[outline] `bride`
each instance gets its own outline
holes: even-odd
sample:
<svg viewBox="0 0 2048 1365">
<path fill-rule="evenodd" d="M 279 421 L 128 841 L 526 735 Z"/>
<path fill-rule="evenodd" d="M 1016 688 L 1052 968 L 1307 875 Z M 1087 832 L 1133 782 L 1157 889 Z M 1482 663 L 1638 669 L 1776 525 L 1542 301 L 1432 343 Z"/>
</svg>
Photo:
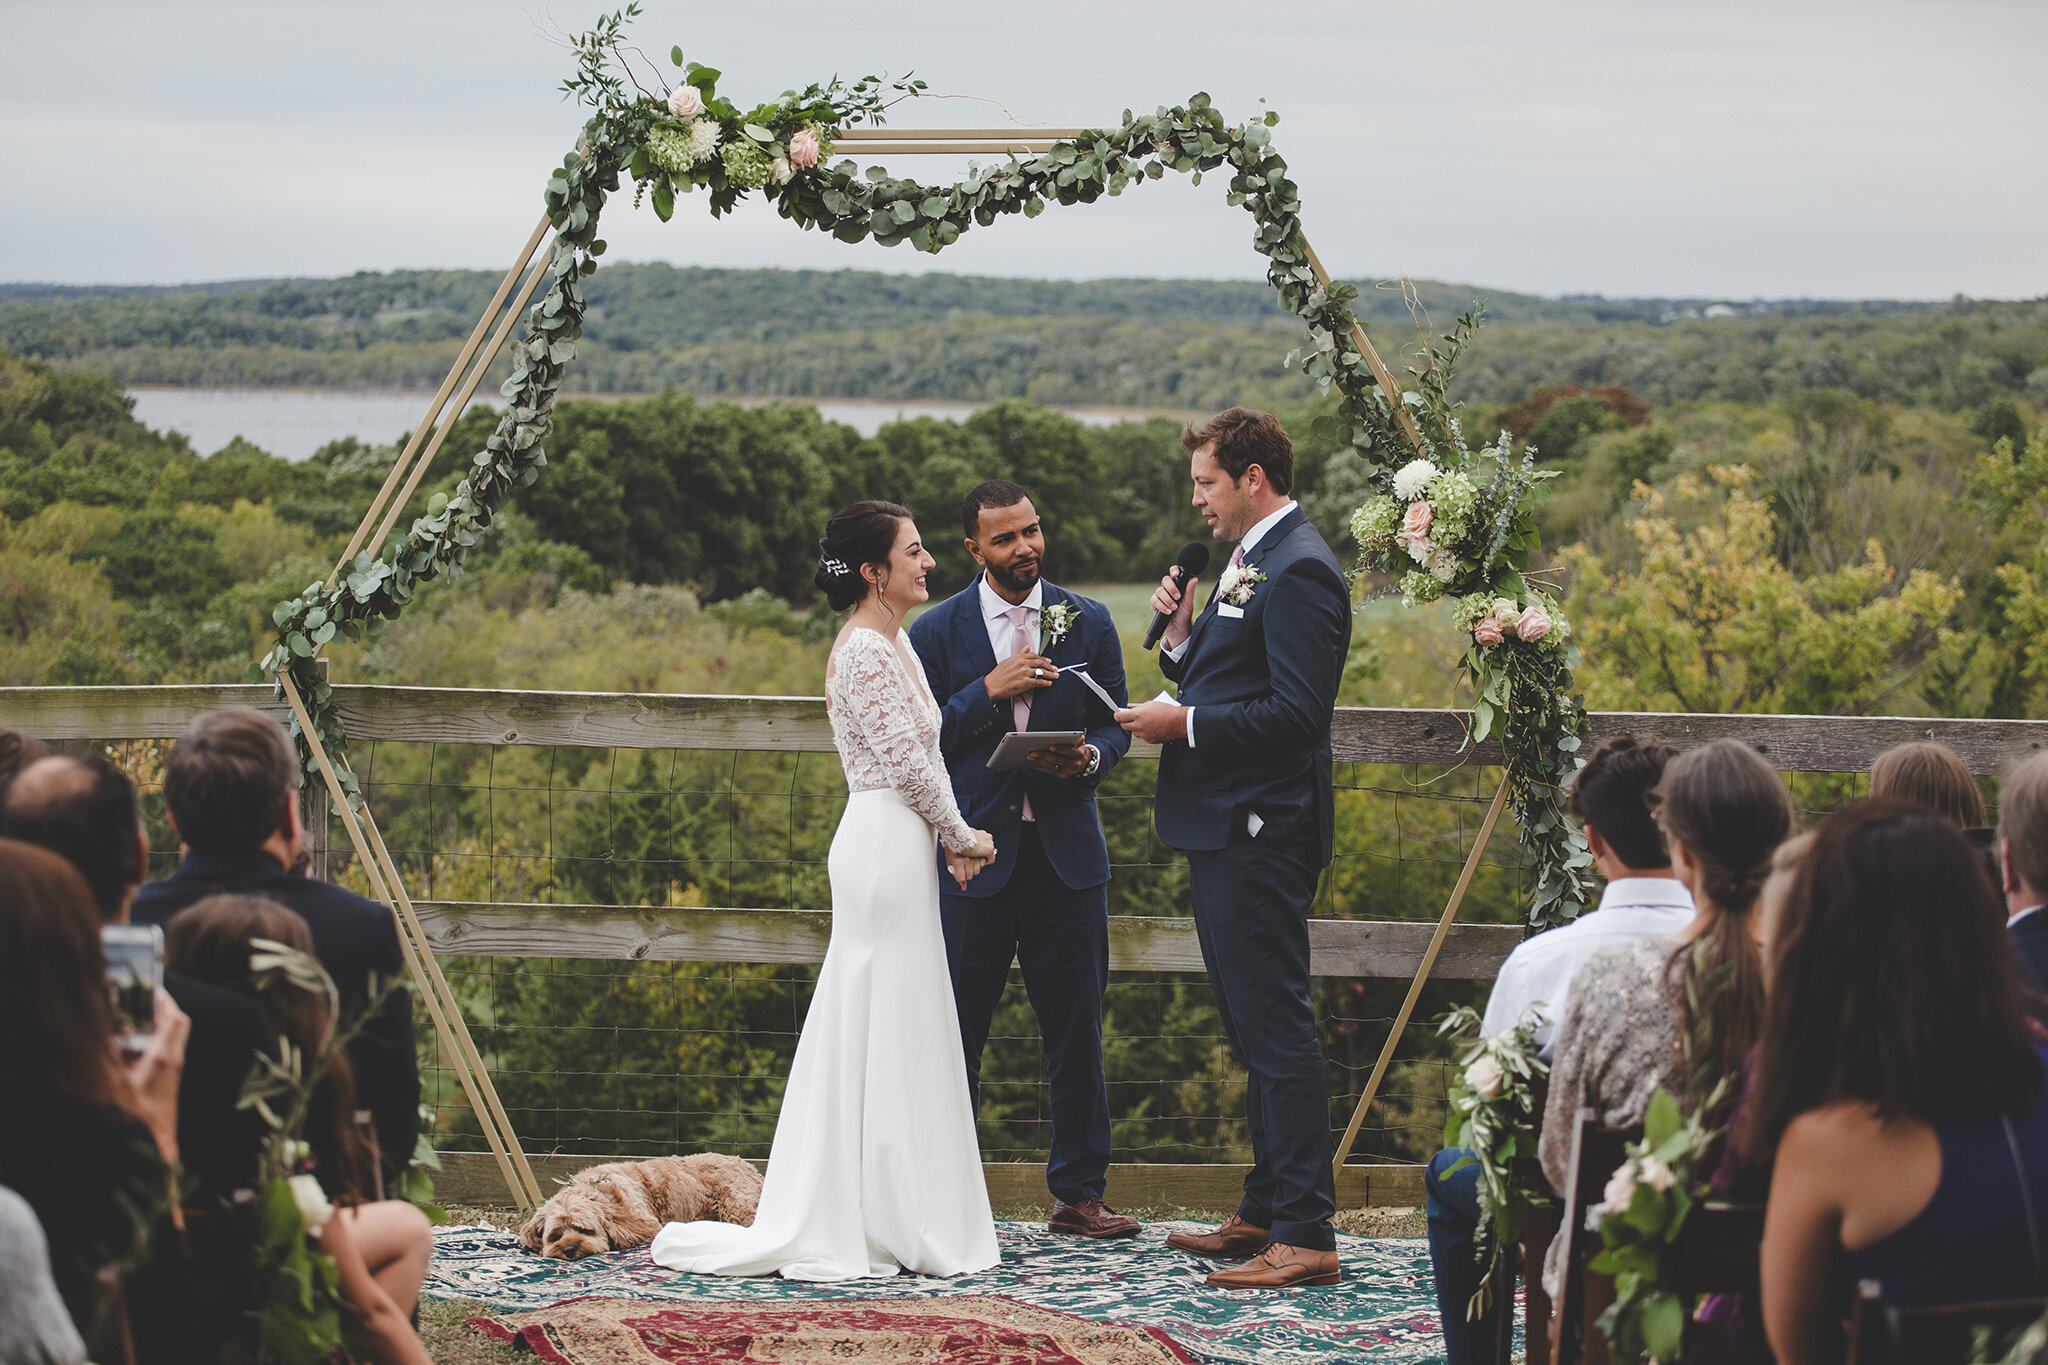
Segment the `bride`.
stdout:
<svg viewBox="0 0 2048 1365">
<path fill-rule="evenodd" d="M 963 885 L 995 856 L 991 835 L 968 827 L 957 807 L 939 748 L 940 714 L 901 625 L 907 609 L 928 599 L 925 576 L 933 564 L 906 509 L 887 502 L 860 502 L 841 510 L 828 524 L 815 581 L 836 611 L 854 608 L 826 667 L 828 714 L 851 793 L 828 856 L 833 918 L 830 941 L 792 1064 L 755 1220 L 749 1228 L 718 1222 L 669 1223 L 653 1241 L 655 1263 L 682 1272 L 833 1280 L 915 1273 L 945 1277 L 985 1269 L 998 1262 L 941 930 L 933 831 L 943 840 L 952 874 Z"/>
</svg>

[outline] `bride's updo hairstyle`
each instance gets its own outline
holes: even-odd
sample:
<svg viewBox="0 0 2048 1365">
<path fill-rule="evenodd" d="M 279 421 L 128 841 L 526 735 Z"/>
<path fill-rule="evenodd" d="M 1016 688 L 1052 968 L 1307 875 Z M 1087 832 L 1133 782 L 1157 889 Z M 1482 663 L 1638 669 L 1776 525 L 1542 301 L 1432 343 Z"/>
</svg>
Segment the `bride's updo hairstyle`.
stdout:
<svg viewBox="0 0 2048 1365">
<path fill-rule="evenodd" d="M 834 611 L 845 611 L 857 605 L 869 592 L 869 584 L 860 571 L 866 565 L 887 566 L 903 523 L 913 515 L 901 505 L 884 501 L 860 501 L 843 508 L 830 519 L 820 543 L 820 553 L 814 583 Z"/>
<path fill-rule="evenodd" d="M 1696 910 L 1709 918 L 1697 944 L 1680 948 L 1672 963 L 1706 978 L 1720 977 L 1717 990 L 1699 978 L 1687 992 L 1684 1024 L 1690 1037 L 1704 1024 L 1709 1028 L 1717 1075 L 1734 1075 L 1759 1035 L 1764 1001 L 1763 965 L 1751 931 L 1751 918 L 1778 846 L 1793 834 L 1793 814 L 1785 784 L 1776 769 L 1748 744 L 1724 738 L 1679 754 L 1668 763 L 1651 799 L 1668 844 L 1681 844 L 1699 876 Z M 1695 1005 L 1706 1010 L 1706 1019 L 1695 1018 Z"/>
</svg>

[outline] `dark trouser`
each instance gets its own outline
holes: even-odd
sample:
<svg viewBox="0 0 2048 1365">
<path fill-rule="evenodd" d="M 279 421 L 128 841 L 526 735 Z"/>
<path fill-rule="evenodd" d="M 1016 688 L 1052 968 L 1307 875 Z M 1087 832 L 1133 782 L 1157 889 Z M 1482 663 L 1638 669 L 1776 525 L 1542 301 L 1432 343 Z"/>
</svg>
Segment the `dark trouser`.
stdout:
<svg viewBox="0 0 2048 1365">
<path fill-rule="evenodd" d="M 1040 1029 L 1049 1074 L 1052 1141 L 1046 1181 L 1052 1196 L 1065 1203 L 1102 1198 L 1111 1146 L 1102 1043 L 1102 1009 L 1108 969 L 1106 885 L 1070 890 L 1048 864 L 1035 824 L 1026 821 L 1010 877 L 1001 891 L 985 899 L 942 893 L 941 916 L 971 1095 L 978 1113 L 981 1063 L 993 1013 L 1004 991 L 1013 957 L 1018 963 Z"/>
<path fill-rule="evenodd" d="M 1269 1229 L 1273 1241 L 1314 1250 L 1333 1250 L 1334 1181 L 1331 1166 L 1328 1087 L 1310 996 L 1310 962 L 1307 917 L 1319 874 L 1309 846 L 1301 840 L 1286 841 L 1271 823 L 1261 834 L 1216 851 L 1189 851 L 1193 911 L 1203 955 L 1227 1039 L 1249 1073 L 1247 1103 L 1254 1160 L 1238 1213 L 1246 1222 Z"/>
<path fill-rule="evenodd" d="M 1477 1162 L 1471 1162 L 1452 1174 L 1444 1174 L 1451 1166 L 1473 1154 L 1468 1149 L 1450 1148 L 1440 1151 L 1428 1165 L 1425 1176 L 1429 1246 L 1448 1365 L 1471 1365 L 1488 1358 L 1495 1342 L 1500 1304 L 1497 1298 L 1477 1320 L 1468 1317 L 1469 1304 L 1482 1279 L 1476 1238 L 1480 1218 Z"/>
</svg>

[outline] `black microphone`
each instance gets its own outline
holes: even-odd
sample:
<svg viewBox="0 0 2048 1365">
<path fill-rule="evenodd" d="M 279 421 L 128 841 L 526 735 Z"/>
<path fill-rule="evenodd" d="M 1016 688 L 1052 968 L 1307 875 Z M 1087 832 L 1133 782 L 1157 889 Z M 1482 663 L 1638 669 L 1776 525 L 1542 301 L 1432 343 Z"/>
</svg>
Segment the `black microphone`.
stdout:
<svg viewBox="0 0 2048 1365">
<path fill-rule="evenodd" d="M 1187 583 L 1206 569 L 1210 558 L 1209 547 L 1201 542 L 1190 542 L 1182 548 L 1170 573 L 1181 591 L 1185 592 Z M 1170 614 L 1155 612 L 1143 642 L 1143 648 L 1149 651 L 1155 648 L 1170 619 Z"/>
</svg>

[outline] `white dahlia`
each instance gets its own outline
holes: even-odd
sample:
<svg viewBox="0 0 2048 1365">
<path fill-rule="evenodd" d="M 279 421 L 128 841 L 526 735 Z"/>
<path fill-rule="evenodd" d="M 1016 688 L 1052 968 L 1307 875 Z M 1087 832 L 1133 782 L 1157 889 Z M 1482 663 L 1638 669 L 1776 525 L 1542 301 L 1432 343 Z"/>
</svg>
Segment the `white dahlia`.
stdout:
<svg viewBox="0 0 2048 1365">
<path fill-rule="evenodd" d="M 693 121 L 687 130 L 689 153 L 692 165 L 699 164 L 707 160 L 717 152 L 720 141 L 720 129 L 715 119 L 704 118 Z"/>
<path fill-rule="evenodd" d="M 1437 478 L 1440 470 L 1428 459 L 1417 458 L 1404 466 L 1393 475 L 1393 488 L 1396 496 L 1405 502 L 1412 502 L 1423 497 L 1431 482 Z"/>
</svg>

